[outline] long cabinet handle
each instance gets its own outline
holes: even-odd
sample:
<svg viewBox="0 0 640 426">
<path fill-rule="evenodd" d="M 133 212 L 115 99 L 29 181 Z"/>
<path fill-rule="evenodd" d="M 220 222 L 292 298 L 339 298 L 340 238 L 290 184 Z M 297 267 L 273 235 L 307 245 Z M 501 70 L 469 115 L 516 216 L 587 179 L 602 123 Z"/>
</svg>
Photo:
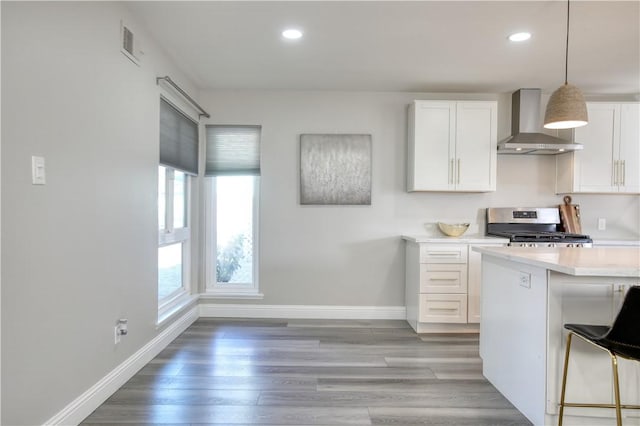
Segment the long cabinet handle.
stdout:
<svg viewBox="0 0 640 426">
<path fill-rule="evenodd" d="M 460 184 L 460 159 L 457 159 L 457 183 Z"/>
<path fill-rule="evenodd" d="M 621 163 L 622 168 L 621 169 L 621 186 L 625 186 L 626 182 L 626 160 L 622 160 Z"/>
<path fill-rule="evenodd" d="M 617 186 L 618 184 L 618 175 L 619 175 L 618 171 L 619 165 L 619 161 L 617 160 L 615 160 L 613 166 L 613 186 Z"/>
<path fill-rule="evenodd" d="M 427 256 L 440 257 L 459 257 L 461 256 L 460 252 L 448 251 L 434 252 L 436 251 L 429 251 L 431 252 L 427 252 Z"/>
</svg>

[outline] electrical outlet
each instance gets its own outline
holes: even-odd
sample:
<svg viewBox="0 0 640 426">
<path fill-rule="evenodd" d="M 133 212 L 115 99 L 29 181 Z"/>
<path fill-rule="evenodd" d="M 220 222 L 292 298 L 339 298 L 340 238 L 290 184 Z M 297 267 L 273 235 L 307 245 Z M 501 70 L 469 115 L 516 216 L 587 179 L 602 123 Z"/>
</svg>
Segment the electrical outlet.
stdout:
<svg viewBox="0 0 640 426">
<path fill-rule="evenodd" d="M 521 287 L 527 288 L 531 288 L 531 274 L 529 273 L 523 272 L 519 272 L 519 276 L 518 280 Z"/>
<path fill-rule="evenodd" d="M 120 343 L 121 337 L 119 324 L 117 324 L 114 328 L 115 344 L 116 344 Z"/>
<path fill-rule="evenodd" d="M 598 218 L 598 230 L 602 231 L 606 230 L 606 218 Z"/>
</svg>

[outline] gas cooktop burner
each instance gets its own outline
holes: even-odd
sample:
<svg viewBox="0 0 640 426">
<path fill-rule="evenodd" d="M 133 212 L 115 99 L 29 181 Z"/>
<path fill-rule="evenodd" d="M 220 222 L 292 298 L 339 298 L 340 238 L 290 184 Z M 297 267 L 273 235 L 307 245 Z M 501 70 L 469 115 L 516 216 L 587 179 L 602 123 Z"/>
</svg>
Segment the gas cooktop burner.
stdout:
<svg viewBox="0 0 640 426">
<path fill-rule="evenodd" d="M 489 208 L 487 212 L 487 235 L 497 236 L 510 239 L 509 246 L 539 247 L 592 247 L 592 240 L 588 235 L 562 232 L 559 210 L 555 208 Z"/>
<path fill-rule="evenodd" d="M 497 232 L 493 235 L 497 235 L 508 238 L 513 242 L 592 242 L 588 235 L 567 233 L 563 232 L 517 232 L 513 233 L 505 232 Z"/>
</svg>

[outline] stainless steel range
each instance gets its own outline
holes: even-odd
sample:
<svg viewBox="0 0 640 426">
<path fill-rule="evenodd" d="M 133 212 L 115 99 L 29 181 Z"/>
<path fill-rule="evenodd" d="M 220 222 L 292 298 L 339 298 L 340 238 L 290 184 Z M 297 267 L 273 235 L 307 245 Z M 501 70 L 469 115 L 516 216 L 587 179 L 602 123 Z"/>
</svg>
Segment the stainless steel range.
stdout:
<svg viewBox="0 0 640 426">
<path fill-rule="evenodd" d="M 562 231 L 559 209 L 555 208 L 487 208 L 487 235 L 509 238 L 510 246 L 533 247 L 592 247 L 592 240 L 588 235 L 567 233 Z"/>
</svg>

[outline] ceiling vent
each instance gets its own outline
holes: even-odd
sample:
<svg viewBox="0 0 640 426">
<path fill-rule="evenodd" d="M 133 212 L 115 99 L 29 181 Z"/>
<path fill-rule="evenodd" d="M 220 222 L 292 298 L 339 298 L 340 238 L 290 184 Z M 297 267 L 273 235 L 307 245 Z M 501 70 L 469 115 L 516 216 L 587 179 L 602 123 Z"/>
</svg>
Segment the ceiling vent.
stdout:
<svg viewBox="0 0 640 426">
<path fill-rule="evenodd" d="M 121 21 L 121 52 L 137 65 L 139 65 L 139 56 L 140 51 L 137 47 L 137 43 L 135 39 L 135 36 L 131 29 L 125 23 Z"/>
</svg>

